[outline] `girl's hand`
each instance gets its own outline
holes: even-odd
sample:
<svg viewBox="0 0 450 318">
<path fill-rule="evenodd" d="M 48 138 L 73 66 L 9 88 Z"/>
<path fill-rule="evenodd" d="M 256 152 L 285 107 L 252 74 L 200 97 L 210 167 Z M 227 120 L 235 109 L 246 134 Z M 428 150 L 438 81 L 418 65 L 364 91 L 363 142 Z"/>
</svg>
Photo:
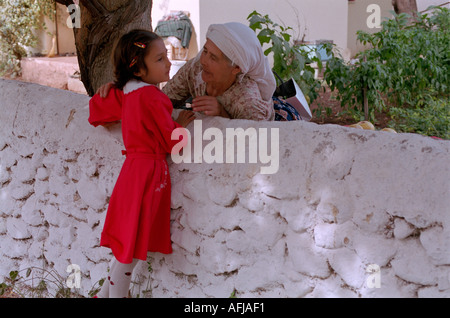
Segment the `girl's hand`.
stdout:
<svg viewBox="0 0 450 318">
<path fill-rule="evenodd" d="M 176 122 L 185 128 L 196 118 L 194 113 L 191 111 L 183 110 L 185 111 L 181 111 L 177 119 L 176 118 Z"/>
<path fill-rule="evenodd" d="M 97 92 L 101 98 L 106 98 L 108 96 L 109 92 L 114 86 L 114 82 L 110 82 L 106 84 L 105 84 L 98 89 Z"/>
<path fill-rule="evenodd" d="M 192 105 L 193 111 L 198 112 L 203 112 L 205 115 L 210 116 L 219 116 L 227 118 L 230 118 L 230 116 L 219 102 L 216 97 L 208 96 L 202 96 L 194 99 Z"/>
</svg>

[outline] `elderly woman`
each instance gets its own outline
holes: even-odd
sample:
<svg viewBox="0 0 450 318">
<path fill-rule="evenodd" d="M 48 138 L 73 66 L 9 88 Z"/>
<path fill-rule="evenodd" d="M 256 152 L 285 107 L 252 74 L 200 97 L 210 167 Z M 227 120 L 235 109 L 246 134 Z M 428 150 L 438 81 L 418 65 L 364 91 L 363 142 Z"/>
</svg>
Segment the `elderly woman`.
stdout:
<svg viewBox="0 0 450 318">
<path fill-rule="evenodd" d="M 237 119 L 266 120 L 273 120 L 275 116 L 272 96 L 276 87 L 276 82 L 267 59 L 264 55 L 260 44 L 254 32 L 248 27 L 240 23 L 212 24 L 208 30 L 204 47 L 197 57 L 187 62 L 185 66 L 179 70 L 172 80 L 167 83 L 163 90 L 171 99 L 176 107 L 179 102 L 184 102 L 189 96 L 193 98 L 192 106 L 194 111 L 199 111 L 209 116 L 219 116 Z"/>
<path fill-rule="evenodd" d="M 235 119 L 261 120 L 271 121 L 276 119 L 276 111 L 280 106 L 272 97 L 276 87 L 276 81 L 267 58 L 264 54 L 256 34 L 247 26 L 240 23 L 233 22 L 224 24 L 215 24 L 210 26 L 206 36 L 207 40 L 201 52 L 193 59 L 187 62 L 165 86 L 162 90 L 172 101 L 175 108 L 185 103 L 187 99 L 192 98 L 192 111 L 201 112 L 208 116 L 220 116 Z M 108 83 L 100 89 L 100 95 L 105 97 L 113 85 Z M 284 115 L 286 111 L 280 110 Z M 279 118 L 284 117 L 277 114 Z"/>
</svg>

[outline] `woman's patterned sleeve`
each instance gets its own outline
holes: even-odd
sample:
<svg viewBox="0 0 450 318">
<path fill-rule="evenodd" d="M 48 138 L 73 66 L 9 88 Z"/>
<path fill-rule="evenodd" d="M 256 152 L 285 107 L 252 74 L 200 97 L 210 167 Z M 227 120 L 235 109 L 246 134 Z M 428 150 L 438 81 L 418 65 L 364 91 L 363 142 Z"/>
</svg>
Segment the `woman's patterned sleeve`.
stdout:
<svg viewBox="0 0 450 318">
<path fill-rule="evenodd" d="M 235 85 L 229 93 L 230 93 L 225 103 L 229 104 L 229 105 L 227 110 L 233 119 L 243 119 L 261 121 L 270 121 L 274 120 L 274 107 L 272 99 L 268 101 L 263 100 L 256 83 L 250 80 L 243 80 L 239 85 Z"/>
<path fill-rule="evenodd" d="M 191 96 L 190 87 L 191 83 L 190 69 L 192 64 L 192 60 L 186 63 L 177 73 L 171 80 L 166 83 L 162 90 L 170 99 L 173 102 L 180 101 L 184 102 L 188 98 Z"/>
</svg>

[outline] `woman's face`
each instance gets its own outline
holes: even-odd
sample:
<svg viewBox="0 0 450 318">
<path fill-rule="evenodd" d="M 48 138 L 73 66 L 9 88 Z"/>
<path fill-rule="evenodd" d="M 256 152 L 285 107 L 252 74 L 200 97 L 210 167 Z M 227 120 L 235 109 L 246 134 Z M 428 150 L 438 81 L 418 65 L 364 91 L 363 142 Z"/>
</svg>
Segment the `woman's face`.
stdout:
<svg viewBox="0 0 450 318">
<path fill-rule="evenodd" d="M 235 80 L 238 73 L 240 72 L 240 68 L 236 66 L 232 66 L 229 59 L 226 58 L 222 52 L 211 40 L 207 39 L 206 43 L 203 49 L 200 60 L 203 69 L 202 74 L 202 78 L 204 82 L 209 83 L 219 83 L 224 84 L 229 83 L 233 84 Z"/>
</svg>

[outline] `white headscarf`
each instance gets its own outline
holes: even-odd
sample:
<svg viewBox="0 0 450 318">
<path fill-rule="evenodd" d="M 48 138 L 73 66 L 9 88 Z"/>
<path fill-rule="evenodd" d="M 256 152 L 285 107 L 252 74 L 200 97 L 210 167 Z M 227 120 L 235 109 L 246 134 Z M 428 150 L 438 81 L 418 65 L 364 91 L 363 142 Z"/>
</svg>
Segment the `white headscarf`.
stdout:
<svg viewBox="0 0 450 318">
<path fill-rule="evenodd" d="M 267 101 L 271 99 L 276 87 L 276 81 L 268 60 L 264 54 L 260 43 L 254 31 L 247 26 L 240 23 L 232 22 L 224 24 L 214 24 L 209 27 L 206 37 L 212 41 L 232 62 L 240 67 L 244 76 L 246 75 L 257 82 L 262 98 Z"/>
</svg>

